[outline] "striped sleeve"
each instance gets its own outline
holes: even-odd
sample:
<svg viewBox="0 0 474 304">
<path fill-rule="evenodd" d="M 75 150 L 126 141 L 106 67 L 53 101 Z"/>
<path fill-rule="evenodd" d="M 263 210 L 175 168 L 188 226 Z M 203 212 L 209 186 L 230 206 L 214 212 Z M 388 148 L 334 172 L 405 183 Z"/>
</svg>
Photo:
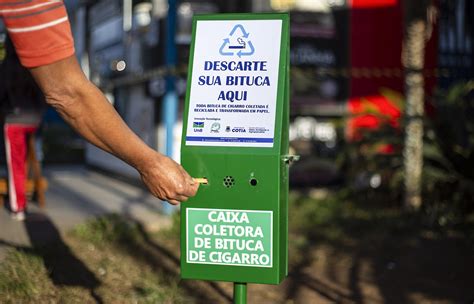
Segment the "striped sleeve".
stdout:
<svg viewBox="0 0 474 304">
<path fill-rule="evenodd" d="M 67 13 L 63 1 L 57 0 L 0 0 L 0 15 L 3 20 L 8 33 L 15 46 L 18 55 L 23 65 L 29 68 L 41 66 L 53 63 L 71 56 L 74 54 L 74 45 Z"/>
</svg>

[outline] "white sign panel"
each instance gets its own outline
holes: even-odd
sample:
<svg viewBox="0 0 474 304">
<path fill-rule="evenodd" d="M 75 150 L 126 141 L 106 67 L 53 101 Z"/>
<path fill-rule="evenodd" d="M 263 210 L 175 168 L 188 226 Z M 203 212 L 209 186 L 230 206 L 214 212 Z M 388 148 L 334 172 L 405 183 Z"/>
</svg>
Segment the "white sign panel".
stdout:
<svg viewBox="0 0 474 304">
<path fill-rule="evenodd" d="M 197 264 L 209 264 L 235 266 L 264 267 L 273 267 L 273 212 L 269 210 L 241 210 L 219 209 L 195 208 L 186 208 L 186 262 Z"/>
<path fill-rule="evenodd" d="M 282 20 L 201 20 L 197 22 L 190 93 L 189 98 L 189 108 L 186 135 L 186 146 L 222 146 L 245 147 L 273 147 L 276 110 L 282 24 Z"/>
</svg>

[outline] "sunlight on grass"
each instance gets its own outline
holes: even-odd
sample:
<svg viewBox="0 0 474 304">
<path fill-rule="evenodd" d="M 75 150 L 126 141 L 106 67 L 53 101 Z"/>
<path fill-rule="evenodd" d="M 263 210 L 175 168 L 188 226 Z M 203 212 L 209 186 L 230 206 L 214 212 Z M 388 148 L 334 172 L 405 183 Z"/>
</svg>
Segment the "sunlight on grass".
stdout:
<svg viewBox="0 0 474 304">
<path fill-rule="evenodd" d="M 71 233 L 84 241 L 88 241 L 97 246 L 102 246 L 107 242 L 111 243 L 129 240 L 136 240 L 138 237 L 138 229 L 137 224 L 127 220 L 115 214 L 111 214 L 87 222 L 76 227 Z"/>
<path fill-rule="evenodd" d="M 15 249 L 10 251 L 5 261 L 0 266 L 0 298 L 2 303 L 18 303 L 19 299 L 29 300 L 31 301 L 38 298 L 43 293 L 48 293 L 48 289 L 51 289 L 51 284 L 48 280 L 44 280 L 47 276 L 47 271 L 44 266 L 41 257 Z"/>
</svg>

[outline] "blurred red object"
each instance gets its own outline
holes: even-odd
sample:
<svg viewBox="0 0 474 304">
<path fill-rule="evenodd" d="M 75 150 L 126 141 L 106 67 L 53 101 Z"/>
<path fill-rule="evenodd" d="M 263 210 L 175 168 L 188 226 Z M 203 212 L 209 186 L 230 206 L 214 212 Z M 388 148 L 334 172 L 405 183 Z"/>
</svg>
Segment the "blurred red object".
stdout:
<svg viewBox="0 0 474 304">
<path fill-rule="evenodd" d="M 395 105 L 386 97 L 382 95 L 375 95 L 373 96 L 368 96 L 350 99 L 348 103 L 349 118 L 347 124 L 347 136 L 350 141 L 360 140 L 362 135 L 361 132 L 380 127 L 383 123 L 387 123 L 394 128 L 398 129 L 400 126 L 399 120 L 401 116 L 401 109 Z"/>
<path fill-rule="evenodd" d="M 352 0 L 352 7 L 357 8 L 365 8 L 376 7 L 393 6 L 397 5 L 398 1 L 399 0 Z"/>
</svg>

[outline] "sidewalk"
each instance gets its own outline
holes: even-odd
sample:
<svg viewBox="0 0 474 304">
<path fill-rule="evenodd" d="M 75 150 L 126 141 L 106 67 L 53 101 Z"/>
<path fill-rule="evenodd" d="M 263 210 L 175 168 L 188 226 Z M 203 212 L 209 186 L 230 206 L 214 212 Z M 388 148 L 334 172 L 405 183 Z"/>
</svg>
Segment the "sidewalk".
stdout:
<svg viewBox="0 0 474 304">
<path fill-rule="evenodd" d="M 162 215 L 162 203 L 144 189 L 104 174 L 89 170 L 83 166 L 45 166 L 44 173 L 48 180 L 49 186 L 46 196 L 46 207 L 41 211 L 35 203 L 29 203 L 28 210 L 35 216 L 40 216 L 50 221 L 62 234 L 90 218 L 109 213 L 118 213 L 126 216 L 142 224 L 147 231 L 157 231 L 164 227 L 168 227 L 172 224 L 170 218 Z M 0 262 L 4 257 L 8 244 L 24 247 L 30 247 L 31 243 L 24 223 L 11 220 L 7 212 L 4 208 L 0 213 Z"/>
</svg>

